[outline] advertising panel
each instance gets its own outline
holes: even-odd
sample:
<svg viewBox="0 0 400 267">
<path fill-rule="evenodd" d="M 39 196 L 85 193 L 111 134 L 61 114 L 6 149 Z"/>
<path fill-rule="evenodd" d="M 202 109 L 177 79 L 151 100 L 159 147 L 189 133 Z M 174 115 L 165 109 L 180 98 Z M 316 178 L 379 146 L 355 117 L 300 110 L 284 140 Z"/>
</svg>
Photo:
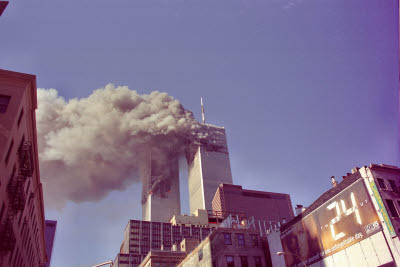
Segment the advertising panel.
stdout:
<svg viewBox="0 0 400 267">
<path fill-rule="evenodd" d="M 351 185 L 342 190 L 342 191 L 313 211 L 304 218 L 289 228 L 282 232 L 281 239 L 283 251 L 290 254 L 285 254 L 285 261 L 287 266 L 303 266 L 302 261 L 308 265 L 320 260 L 352 245 L 374 234 L 382 229 L 378 216 L 373 206 L 362 179 L 360 179 Z"/>
</svg>

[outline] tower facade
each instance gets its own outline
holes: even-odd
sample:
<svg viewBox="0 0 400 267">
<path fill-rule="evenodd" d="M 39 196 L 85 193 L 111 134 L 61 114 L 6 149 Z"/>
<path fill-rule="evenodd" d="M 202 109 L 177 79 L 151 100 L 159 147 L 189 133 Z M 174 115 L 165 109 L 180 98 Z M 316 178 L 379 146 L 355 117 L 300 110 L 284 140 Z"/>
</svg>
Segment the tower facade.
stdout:
<svg viewBox="0 0 400 267">
<path fill-rule="evenodd" d="M 166 154 L 161 154 L 164 152 L 152 150 L 149 156 L 149 163 L 142 173 L 142 183 L 143 187 L 142 194 L 142 220 L 146 221 L 163 222 L 168 222 L 176 214 L 180 214 L 180 198 L 179 175 L 179 165 L 177 157 Z"/>
<path fill-rule="evenodd" d="M 189 146 L 187 150 L 186 156 L 188 164 L 188 177 L 190 208 L 190 213 L 193 214 L 196 210 L 201 209 L 212 210 L 212 201 L 218 187 L 221 183 L 232 184 L 232 177 L 225 128 L 203 123 L 201 126 L 199 141 Z"/>
</svg>

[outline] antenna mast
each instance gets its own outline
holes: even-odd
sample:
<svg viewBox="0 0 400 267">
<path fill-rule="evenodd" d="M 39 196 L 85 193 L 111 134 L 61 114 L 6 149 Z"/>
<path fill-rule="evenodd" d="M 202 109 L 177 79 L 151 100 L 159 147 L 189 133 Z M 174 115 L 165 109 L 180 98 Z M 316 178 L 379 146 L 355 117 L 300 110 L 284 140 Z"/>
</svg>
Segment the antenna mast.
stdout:
<svg viewBox="0 0 400 267">
<path fill-rule="evenodd" d="M 201 106 L 202 118 L 202 122 L 205 123 L 205 119 L 204 108 L 203 103 L 203 99 L 201 96 Z"/>
</svg>

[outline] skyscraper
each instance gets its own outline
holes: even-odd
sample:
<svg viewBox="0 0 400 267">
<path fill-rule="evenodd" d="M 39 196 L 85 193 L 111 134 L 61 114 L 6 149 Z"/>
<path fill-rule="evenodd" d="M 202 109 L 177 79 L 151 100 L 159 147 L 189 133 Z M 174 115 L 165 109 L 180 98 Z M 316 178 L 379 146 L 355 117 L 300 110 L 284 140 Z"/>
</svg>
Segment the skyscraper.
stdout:
<svg viewBox="0 0 400 267">
<path fill-rule="evenodd" d="M 142 184 L 143 188 L 142 193 L 142 221 L 168 222 L 176 214 L 180 214 L 180 198 L 179 175 L 179 166 L 178 159 L 175 155 L 162 154 L 165 152 L 152 148 L 149 154 L 149 160 L 147 165 L 142 172 Z"/>
<path fill-rule="evenodd" d="M 198 209 L 204 209 L 211 210 L 213 197 L 218 187 L 221 183 L 232 184 L 232 178 L 225 128 L 203 123 L 199 132 L 200 137 L 197 142 L 192 144 L 187 148 L 186 155 L 188 166 L 188 182 L 189 188 L 190 210 L 192 214 Z"/>
</svg>

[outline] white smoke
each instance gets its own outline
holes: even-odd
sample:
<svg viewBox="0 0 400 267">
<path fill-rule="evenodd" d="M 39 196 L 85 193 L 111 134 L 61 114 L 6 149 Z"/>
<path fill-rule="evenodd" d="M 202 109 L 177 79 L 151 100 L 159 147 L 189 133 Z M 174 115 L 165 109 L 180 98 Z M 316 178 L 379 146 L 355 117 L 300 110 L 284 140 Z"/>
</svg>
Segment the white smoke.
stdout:
<svg viewBox="0 0 400 267">
<path fill-rule="evenodd" d="M 55 89 L 38 89 L 37 128 L 41 177 L 45 193 L 46 205 L 52 207 L 62 207 L 68 199 L 75 202 L 100 200 L 113 190 L 123 190 L 129 185 L 136 182 L 140 182 L 140 168 L 146 164 L 149 146 L 169 154 L 182 155 L 186 142 L 195 138 L 199 125 L 194 118 L 192 112 L 185 110 L 179 102 L 165 93 L 155 91 L 147 95 L 141 95 L 125 86 L 116 87 L 109 83 L 106 87 L 96 90 L 87 98 L 66 100 L 59 96 Z"/>
</svg>

